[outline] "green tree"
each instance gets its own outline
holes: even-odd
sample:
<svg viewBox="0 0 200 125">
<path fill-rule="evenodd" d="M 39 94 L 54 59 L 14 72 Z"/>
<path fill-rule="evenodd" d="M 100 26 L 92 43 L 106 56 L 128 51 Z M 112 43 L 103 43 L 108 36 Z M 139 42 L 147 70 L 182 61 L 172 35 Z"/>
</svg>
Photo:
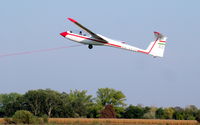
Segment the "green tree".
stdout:
<svg viewBox="0 0 200 125">
<path fill-rule="evenodd" d="M 17 93 L 10 93 L 8 94 L 0 94 L 0 105 L 2 106 L 3 105 L 7 105 L 5 104 L 11 103 L 16 101 L 18 97 L 21 97 L 21 94 Z"/>
<path fill-rule="evenodd" d="M 164 119 L 165 118 L 164 115 L 164 109 L 162 108 L 158 108 L 156 111 L 156 118 L 159 119 Z"/>
<path fill-rule="evenodd" d="M 93 104 L 93 100 L 91 95 L 86 95 L 87 91 L 79 91 L 77 90 L 73 91 L 71 90 L 69 94 L 65 93 L 62 94 L 62 99 L 63 103 L 62 104 L 63 108 L 62 106 L 63 112 L 65 117 L 87 117 L 88 114 L 92 108 Z"/>
<path fill-rule="evenodd" d="M 87 116 L 87 118 L 99 118 L 100 116 L 100 111 L 102 108 L 103 107 L 95 103 L 93 103 L 89 108 Z"/>
<path fill-rule="evenodd" d="M 197 107 L 193 105 L 190 105 L 186 107 L 184 111 L 185 115 L 185 120 L 195 120 L 196 116 L 198 112 L 198 108 Z"/>
<path fill-rule="evenodd" d="M 47 114 L 49 118 L 50 116 L 51 118 L 52 112 L 53 110 L 57 110 L 56 109 L 61 102 L 60 98 L 61 94 L 58 92 L 50 89 L 42 90 L 44 89 L 41 89 L 37 90 L 31 90 L 24 94 L 26 95 L 22 96 L 24 97 L 24 102 L 27 106 L 28 108 L 26 109 L 31 109 L 29 110 L 35 114 L 33 115 L 39 116 L 43 116 L 41 115 Z"/>
<path fill-rule="evenodd" d="M 59 93 L 56 91 L 48 89 L 44 90 L 42 90 L 44 95 L 42 96 L 44 96 L 43 100 L 44 98 L 43 102 L 44 102 L 43 106 L 44 104 L 44 109 L 48 116 L 49 117 L 51 117 L 52 110 L 55 110 L 60 102 L 61 101 L 60 98 L 60 93 Z"/>
<path fill-rule="evenodd" d="M 116 112 L 117 117 L 121 117 L 121 115 L 124 111 L 125 108 L 123 107 L 127 105 L 125 103 L 124 101 L 126 100 L 126 96 L 120 91 L 110 88 L 100 88 L 99 90 L 98 88 L 96 100 L 97 106 L 98 104 L 100 108 L 101 106 L 101 110 L 107 105 L 113 105 L 114 108 Z"/>
<path fill-rule="evenodd" d="M 39 90 L 31 90 L 25 93 L 24 98 L 25 102 L 23 103 L 27 104 L 27 105 L 30 109 L 31 112 L 36 116 L 38 116 L 42 114 L 43 107 L 44 103 L 44 94 L 41 89 Z"/>
<path fill-rule="evenodd" d="M 20 109 L 20 106 L 18 102 L 22 95 L 17 93 L 11 93 L 7 94 L 0 94 L 0 112 L 1 116 L 12 116 L 15 112 L 15 111 Z"/>
<path fill-rule="evenodd" d="M 156 114 L 157 108 L 155 107 L 150 107 L 149 111 L 144 114 L 143 118 L 150 119 L 155 119 L 156 118 Z"/>
<path fill-rule="evenodd" d="M 173 108 L 169 107 L 170 108 L 165 108 L 164 111 L 164 115 L 165 119 L 172 119 L 173 118 L 174 110 Z"/>
<path fill-rule="evenodd" d="M 143 116 L 145 112 L 145 108 L 144 108 L 141 106 L 135 106 L 132 105 L 128 106 L 125 110 L 123 117 L 126 118 L 139 118 L 137 119 L 143 118 Z"/>
<path fill-rule="evenodd" d="M 5 110 L 3 108 L 3 94 L 0 94 L 0 117 L 3 117 L 5 114 Z"/>
<path fill-rule="evenodd" d="M 184 120 L 184 110 L 180 107 L 175 107 L 174 110 L 173 119 L 180 120 Z"/>
<path fill-rule="evenodd" d="M 117 107 L 119 106 L 123 106 L 127 105 L 123 102 L 126 100 L 126 96 L 120 91 L 114 90 L 116 89 L 108 88 L 101 88 L 99 89 L 98 89 L 97 93 L 96 102 L 101 105 L 104 106 L 111 104 L 112 105 Z"/>
</svg>

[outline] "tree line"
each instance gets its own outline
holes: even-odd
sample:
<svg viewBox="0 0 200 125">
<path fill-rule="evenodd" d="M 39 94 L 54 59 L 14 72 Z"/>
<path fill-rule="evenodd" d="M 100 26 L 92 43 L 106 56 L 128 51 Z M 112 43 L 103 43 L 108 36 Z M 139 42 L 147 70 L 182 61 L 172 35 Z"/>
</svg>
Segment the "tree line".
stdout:
<svg viewBox="0 0 200 125">
<path fill-rule="evenodd" d="M 16 111 L 21 110 L 26 110 L 32 113 L 36 116 L 41 117 L 45 115 L 49 117 L 70 118 L 97 118 L 101 117 L 101 113 L 104 112 L 105 114 L 105 107 L 111 105 L 111 107 L 115 113 L 117 118 L 124 118 L 147 119 L 166 119 L 189 120 L 200 120 L 200 109 L 193 105 L 190 105 L 184 108 L 180 107 L 169 107 L 165 108 L 161 107 L 146 106 L 138 105 L 129 105 L 125 104 L 126 96 L 120 91 L 110 88 L 99 88 L 96 93 L 96 97 L 87 94 L 87 91 L 83 90 L 79 91 L 79 90 L 70 91 L 69 93 L 64 92 L 60 93 L 60 92 L 49 89 L 45 89 L 31 90 L 28 91 L 24 94 L 14 93 L 4 94 L 0 94 L 0 117 L 10 117 L 14 115 Z"/>
</svg>

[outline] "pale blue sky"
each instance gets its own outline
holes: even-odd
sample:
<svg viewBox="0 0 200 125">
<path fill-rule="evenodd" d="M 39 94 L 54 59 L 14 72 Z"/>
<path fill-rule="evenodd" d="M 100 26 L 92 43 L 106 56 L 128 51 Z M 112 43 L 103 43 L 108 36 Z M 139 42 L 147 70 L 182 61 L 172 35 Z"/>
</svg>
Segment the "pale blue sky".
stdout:
<svg viewBox="0 0 200 125">
<path fill-rule="evenodd" d="M 0 93 L 5 93 L 14 92 L 23 93 L 32 89 L 41 89 L 50 88 L 61 92 L 65 91 L 69 93 L 69 89 L 88 90 L 88 94 L 94 95 L 98 88 L 108 87 L 120 90 L 126 95 L 128 104 L 141 104 L 149 106 L 180 106 L 184 107 L 190 104 L 200 107 L 200 90 L 199 92 L 200 84 L 199 78 L 200 74 L 200 56 L 199 49 L 200 43 L 199 39 L 200 31 L 200 0 L 185 1 L 181 0 L 120 0 L 100 0 L 98 1 L 92 0 L 20 0 L 14 1 L 8 0 L 3 0 L 0 5 L 0 35 L 0 54 L 3 54 L 64 46 L 78 45 L 60 36 L 59 33 L 71 29 L 79 29 L 65 18 L 70 17 L 75 19 L 93 31 L 108 37 L 125 41 L 132 45 L 142 48 L 146 48 L 149 43 L 154 39 L 153 31 L 158 31 L 168 36 L 168 41 L 164 58 L 153 58 L 149 56 L 119 49 L 107 47 L 95 47 L 91 51 L 85 46 L 71 48 L 48 52 L 0 58 Z"/>
</svg>

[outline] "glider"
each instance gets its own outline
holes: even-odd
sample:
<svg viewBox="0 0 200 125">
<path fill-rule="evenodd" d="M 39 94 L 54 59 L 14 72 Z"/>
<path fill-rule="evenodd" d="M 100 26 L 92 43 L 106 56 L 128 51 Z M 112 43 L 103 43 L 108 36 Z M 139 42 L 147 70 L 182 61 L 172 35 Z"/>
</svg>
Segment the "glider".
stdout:
<svg viewBox="0 0 200 125">
<path fill-rule="evenodd" d="M 142 49 L 129 45 L 124 42 L 118 41 L 111 39 L 99 34 L 97 34 L 93 32 L 79 23 L 75 20 L 71 18 L 68 18 L 68 20 L 69 20 L 85 31 L 85 32 L 89 34 L 90 35 L 87 35 L 81 31 L 79 33 L 75 33 L 71 31 L 68 31 L 60 33 L 60 35 L 70 40 L 83 44 L 88 45 L 88 49 L 92 49 L 94 45 L 105 46 L 107 46 L 119 48 L 132 51 L 141 53 L 153 56 L 154 57 L 163 57 L 165 48 L 166 42 L 167 37 L 158 32 L 154 32 L 155 38 L 155 40 L 148 45 L 147 49 Z"/>
</svg>

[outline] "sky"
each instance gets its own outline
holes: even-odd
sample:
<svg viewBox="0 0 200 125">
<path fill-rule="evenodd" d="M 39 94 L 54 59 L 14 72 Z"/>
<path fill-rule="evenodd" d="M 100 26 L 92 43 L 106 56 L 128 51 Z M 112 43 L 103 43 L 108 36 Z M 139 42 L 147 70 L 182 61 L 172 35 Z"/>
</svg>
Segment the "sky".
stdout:
<svg viewBox="0 0 200 125">
<path fill-rule="evenodd" d="M 140 104 L 147 106 L 155 106 L 162 107 L 179 106 L 184 107 L 190 105 L 195 105 L 200 108 L 200 90 L 199 92 L 200 84 L 199 78 L 200 74 L 200 56 L 199 49 L 200 43 L 199 39 L 200 29 L 200 0 L 185 1 L 179 0 L 125 0 L 121 1 L 113 0 L 79 0 L 19 0 L 17 1 L 6 0 L 1 1 L 0 10 L 0 55 L 29 51 L 67 46 L 80 45 L 64 38 L 58 34 L 67 30 L 80 29 L 68 20 L 67 17 L 73 18 L 94 32 L 105 36 L 111 38 L 124 41 L 131 45 L 145 49 L 154 38 L 153 32 L 157 31 L 162 33 L 168 37 L 164 58 L 156 58 L 146 55 L 109 47 L 96 46 L 90 51 L 87 46 L 82 46 L 57 50 L 53 51 L 33 53 L 24 55 L 0 57 L 0 93 L 6 93 L 15 92 L 23 94 L 29 90 L 42 89 L 49 88 L 61 92 L 68 92 L 71 90 L 86 90 L 95 97 L 98 88 L 112 88 L 122 91 L 126 96 L 126 103 L 135 105 Z"/>
</svg>

